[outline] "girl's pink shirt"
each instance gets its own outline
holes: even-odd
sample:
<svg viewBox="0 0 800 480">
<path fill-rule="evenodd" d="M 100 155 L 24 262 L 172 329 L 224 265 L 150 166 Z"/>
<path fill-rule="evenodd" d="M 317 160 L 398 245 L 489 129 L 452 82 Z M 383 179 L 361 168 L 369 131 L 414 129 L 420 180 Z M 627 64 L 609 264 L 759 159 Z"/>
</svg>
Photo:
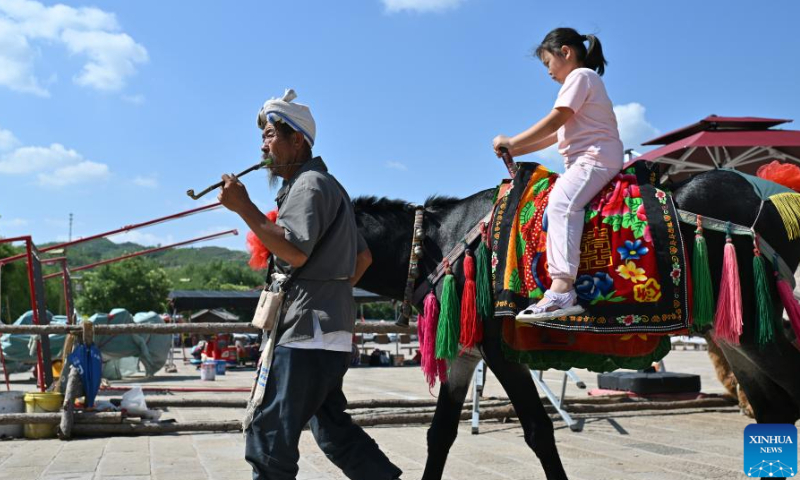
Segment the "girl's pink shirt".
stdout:
<svg viewBox="0 0 800 480">
<path fill-rule="evenodd" d="M 565 157 L 565 166 L 569 166 L 579 158 L 594 164 L 611 168 L 621 168 L 623 164 L 623 147 L 620 139 L 613 107 L 601 78 L 596 72 L 588 68 L 577 68 L 568 74 L 559 92 L 554 108 L 563 107 L 569 108 L 575 113 L 557 132 L 559 154 Z"/>
</svg>

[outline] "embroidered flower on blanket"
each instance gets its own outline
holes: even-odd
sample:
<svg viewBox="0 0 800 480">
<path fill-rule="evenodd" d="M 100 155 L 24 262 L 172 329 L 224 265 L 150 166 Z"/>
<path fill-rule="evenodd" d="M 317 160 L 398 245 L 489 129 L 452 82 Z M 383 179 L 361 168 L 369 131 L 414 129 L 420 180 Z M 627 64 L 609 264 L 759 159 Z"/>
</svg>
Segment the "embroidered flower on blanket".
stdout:
<svg viewBox="0 0 800 480">
<path fill-rule="evenodd" d="M 641 281 L 646 281 L 647 277 L 645 274 L 645 269 L 637 267 L 633 261 L 629 261 L 624 264 L 620 265 L 616 270 L 620 277 L 629 280 L 633 283 L 637 283 Z"/>
</svg>

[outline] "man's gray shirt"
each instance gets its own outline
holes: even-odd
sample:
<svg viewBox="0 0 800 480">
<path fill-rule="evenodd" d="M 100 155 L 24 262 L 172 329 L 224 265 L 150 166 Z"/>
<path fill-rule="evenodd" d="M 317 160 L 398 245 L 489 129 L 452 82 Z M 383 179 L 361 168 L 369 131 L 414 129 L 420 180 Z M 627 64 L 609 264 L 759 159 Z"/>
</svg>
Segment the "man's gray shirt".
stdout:
<svg viewBox="0 0 800 480">
<path fill-rule="evenodd" d="M 347 193 L 327 170 L 326 166 L 320 157 L 315 157 L 301 166 L 291 179 L 285 180 L 276 198 L 279 211 L 276 224 L 284 228 L 286 239 L 308 256 L 307 262 L 290 286 L 285 299 L 284 312 L 278 332 L 278 345 L 305 340 L 313 338 L 313 317 L 317 316 L 323 334 L 342 331 L 353 332 L 356 312 L 349 278 L 355 273 L 356 254 L 366 248 L 366 244 L 357 231 L 352 203 Z M 294 269 L 282 260 L 276 258 L 276 267 L 281 273 L 291 274 Z"/>
</svg>

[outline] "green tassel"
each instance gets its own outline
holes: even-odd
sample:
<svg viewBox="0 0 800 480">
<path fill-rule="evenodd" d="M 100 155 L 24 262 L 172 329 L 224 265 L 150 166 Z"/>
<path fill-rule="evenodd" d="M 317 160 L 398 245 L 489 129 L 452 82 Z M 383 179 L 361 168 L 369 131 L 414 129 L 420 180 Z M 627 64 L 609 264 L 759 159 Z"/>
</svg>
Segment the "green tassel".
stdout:
<svg viewBox="0 0 800 480">
<path fill-rule="evenodd" d="M 692 328 L 695 333 L 704 333 L 712 327 L 714 319 L 714 302 L 708 256 L 707 245 L 702 233 L 702 228 L 697 229 L 695 239 L 695 247 L 693 253 L 692 263 L 693 301 L 693 309 L 692 313 L 694 321 Z"/>
<path fill-rule="evenodd" d="M 490 267 L 489 252 L 485 243 L 482 240 L 476 251 L 476 267 L 477 309 L 478 315 L 484 320 L 492 318 L 494 314 L 494 309 L 492 303 L 492 292 L 490 280 Z"/>
<path fill-rule="evenodd" d="M 757 331 L 757 342 L 761 347 L 774 341 L 775 337 L 774 326 L 774 311 L 767 273 L 767 266 L 763 257 L 757 253 L 753 259 L 753 270 L 755 281 L 758 326 Z"/>
<path fill-rule="evenodd" d="M 455 358 L 458 353 L 458 344 L 460 332 L 460 304 L 457 292 L 455 279 L 451 272 L 445 275 L 440 305 L 441 305 L 437 328 L 436 349 L 436 358 L 451 360 Z"/>
</svg>

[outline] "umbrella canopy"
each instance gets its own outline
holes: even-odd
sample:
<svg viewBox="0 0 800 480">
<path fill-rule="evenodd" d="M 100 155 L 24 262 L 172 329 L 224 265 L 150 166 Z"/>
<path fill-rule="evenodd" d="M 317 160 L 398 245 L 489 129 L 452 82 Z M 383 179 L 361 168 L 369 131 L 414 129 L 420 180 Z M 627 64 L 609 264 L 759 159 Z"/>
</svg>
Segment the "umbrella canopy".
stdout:
<svg viewBox="0 0 800 480">
<path fill-rule="evenodd" d="M 643 145 L 665 145 L 635 158 L 634 160 L 646 160 L 669 165 L 664 174 L 677 181 L 699 172 L 720 168 L 730 168 L 755 175 L 757 168 L 775 159 L 800 164 L 800 131 L 790 130 L 777 130 L 771 128 L 792 121 L 754 117 L 720 117 L 712 115 L 692 125 L 680 129 L 644 143 Z"/>
<path fill-rule="evenodd" d="M 93 406 L 98 391 L 100 386 L 102 375 L 102 358 L 101 353 L 97 346 L 93 344 L 88 346 L 83 344 L 79 344 L 68 357 L 71 367 L 77 369 L 80 375 L 81 380 L 85 396 L 85 404 L 88 408 Z"/>
</svg>

